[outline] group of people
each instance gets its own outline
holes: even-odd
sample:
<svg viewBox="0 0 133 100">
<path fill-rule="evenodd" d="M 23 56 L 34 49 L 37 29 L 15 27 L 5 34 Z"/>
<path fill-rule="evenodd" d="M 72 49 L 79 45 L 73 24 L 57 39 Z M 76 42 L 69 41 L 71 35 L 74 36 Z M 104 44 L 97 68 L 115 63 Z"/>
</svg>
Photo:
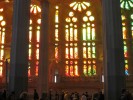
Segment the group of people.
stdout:
<svg viewBox="0 0 133 100">
<path fill-rule="evenodd" d="M 133 97 L 131 93 L 126 89 L 122 89 L 121 94 L 120 100 L 133 100 Z"/>
<path fill-rule="evenodd" d="M 76 92 L 63 91 L 59 92 L 55 92 L 55 94 L 53 91 L 53 93 L 50 91 L 47 96 L 48 100 L 104 100 L 104 93 L 103 95 L 102 91 L 98 91 L 100 92 L 95 93 L 92 95 L 87 92 L 80 93 Z"/>
<path fill-rule="evenodd" d="M 34 91 L 31 97 L 28 96 L 30 95 L 26 92 L 22 92 L 19 97 L 20 98 L 16 98 L 16 96 L 15 92 L 13 92 L 9 95 L 8 96 L 6 90 L 2 91 L 4 92 L 0 92 L 0 100 L 104 100 L 104 93 L 103 95 L 102 91 L 97 92 L 92 94 L 92 95 L 87 92 L 82 93 L 74 92 L 62 91 L 58 92 L 54 91 L 50 91 L 47 93 L 42 93 L 42 94 L 39 98 L 39 95 L 36 89 L 34 89 Z M 126 89 L 122 89 L 120 99 L 118 100 L 133 100 L 133 98 L 130 92 Z"/>
</svg>

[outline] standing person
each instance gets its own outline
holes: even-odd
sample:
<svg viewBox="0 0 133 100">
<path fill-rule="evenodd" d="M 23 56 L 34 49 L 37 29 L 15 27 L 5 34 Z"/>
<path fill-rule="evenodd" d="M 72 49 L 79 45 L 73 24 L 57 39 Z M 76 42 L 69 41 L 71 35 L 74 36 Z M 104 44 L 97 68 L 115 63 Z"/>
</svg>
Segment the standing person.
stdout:
<svg viewBox="0 0 133 100">
<path fill-rule="evenodd" d="M 34 90 L 34 100 L 39 100 L 39 96 L 35 88 Z"/>
</svg>

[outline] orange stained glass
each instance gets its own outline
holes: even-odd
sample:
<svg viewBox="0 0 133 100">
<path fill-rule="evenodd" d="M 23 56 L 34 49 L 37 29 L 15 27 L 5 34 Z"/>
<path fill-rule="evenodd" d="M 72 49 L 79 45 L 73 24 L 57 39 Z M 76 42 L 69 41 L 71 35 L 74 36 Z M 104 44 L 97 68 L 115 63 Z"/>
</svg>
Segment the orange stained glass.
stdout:
<svg viewBox="0 0 133 100">
<path fill-rule="evenodd" d="M 76 46 L 74 49 L 74 58 L 77 59 L 78 57 L 78 48 Z"/>
<path fill-rule="evenodd" d="M 30 29 L 29 34 L 29 42 L 31 42 L 32 38 L 32 31 Z"/>
<path fill-rule="evenodd" d="M 36 14 L 41 12 L 41 8 L 39 6 L 35 5 L 31 5 L 30 12 L 34 14 Z"/>
<path fill-rule="evenodd" d="M 74 76 L 74 69 L 72 65 L 70 65 L 70 76 Z"/>
<path fill-rule="evenodd" d="M 70 58 L 73 59 L 73 48 L 70 48 Z"/>
<path fill-rule="evenodd" d="M 59 41 L 58 34 L 58 29 L 55 29 L 55 41 Z"/>
<path fill-rule="evenodd" d="M 31 70 L 29 65 L 28 70 L 28 76 L 31 76 Z"/>
<path fill-rule="evenodd" d="M 37 42 L 40 42 L 40 30 L 37 30 L 36 35 Z"/>
<path fill-rule="evenodd" d="M 0 60 L 3 60 L 4 56 L 4 49 L 1 49 L 0 52 Z"/>
<path fill-rule="evenodd" d="M 73 33 L 73 28 L 70 28 L 70 41 L 73 41 L 73 36 L 74 38 Z"/>
<path fill-rule="evenodd" d="M 74 41 L 77 41 L 78 39 L 78 34 L 77 29 L 74 29 Z"/>
<path fill-rule="evenodd" d="M 67 47 L 65 51 L 66 51 L 65 54 L 66 52 L 65 58 L 69 59 L 69 51 Z"/>
<path fill-rule="evenodd" d="M 29 60 L 31 60 L 31 54 L 32 50 L 30 48 L 29 50 Z"/>
<path fill-rule="evenodd" d="M 69 30 L 67 28 L 65 31 L 65 40 L 68 41 L 69 41 Z"/>
<path fill-rule="evenodd" d="M 39 60 L 39 49 L 37 47 L 36 52 L 36 59 Z"/>
<path fill-rule="evenodd" d="M 36 76 L 38 76 L 38 66 L 36 66 L 35 73 Z"/>
<path fill-rule="evenodd" d="M 75 76 L 79 76 L 78 71 L 78 66 L 76 64 L 74 67 L 74 72 Z"/>
<path fill-rule="evenodd" d="M 3 67 L 1 65 L 0 67 L 0 77 L 2 77 L 3 71 Z"/>
<path fill-rule="evenodd" d="M 87 66 L 85 64 L 83 67 L 83 72 L 86 77 L 87 75 Z"/>
<path fill-rule="evenodd" d="M 122 28 L 123 34 L 123 39 L 126 39 L 126 27 L 123 26 Z"/>
<path fill-rule="evenodd" d="M 87 58 L 86 51 L 86 47 L 83 47 L 83 58 Z"/>
<path fill-rule="evenodd" d="M 66 76 L 69 76 L 69 66 L 67 65 L 66 64 L 65 71 Z"/>
<path fill-rule="evenodd" d="M 58 47 L 55 47 L 55 58 L 58 59 Z"/>
</svg>

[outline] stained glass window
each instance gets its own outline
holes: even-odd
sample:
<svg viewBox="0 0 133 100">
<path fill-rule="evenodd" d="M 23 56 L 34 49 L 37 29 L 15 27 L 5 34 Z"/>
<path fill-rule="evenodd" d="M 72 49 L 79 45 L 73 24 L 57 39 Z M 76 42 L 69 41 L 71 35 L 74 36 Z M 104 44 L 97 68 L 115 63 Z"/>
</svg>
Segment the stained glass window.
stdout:
<svg viewBox="0 0 133 100">
<path fill-rule="evenodd" d="M 81 10 L 86 10 L 88 6 L 89 8 L 90 4 L 89 2 L 72 2 L 70 5 L 71 8 L 72 6 L 73 10 L 83 11 Z"/>
<path fill-rule="evenodd" d="M 69 12 L 68 17 L 64 20 L 66 21 L 65 30 L 65 42 L 66 40 L 65 49 L 65 53 L 66 65 L 65 72 L 66 76 L 79 76 L 79 72 L 78 69 L 79 71 L 78 63 L 78 59 L 79 57 L 78 52 L 79 54 L 78 47 L 78 33 L 77 24 L 78 20 L 76 16 L 75 17 L 74 12 Z"/>
<path fill-rule="evenodd" d="M 3 17 L 1 13 L 4 11 L 2 7 L 0 10 L 0 45 L 1 43 L 0 50 L 0 76 L 1 78 L 3 74 L 4 60 L 4 49 L 5 39 L 5 35 L 6 31 L 5 33 L 6 29 L 5 30 L 6 21 L 4 19 L 4 15 Z"/>
<path fill-rule="evenodd" d="M 31 5 L 31 10 L 30 8 L 31 16 L 30 20 L 29 33 L 29 57 L 28 55 L 29 59 L 29 63 L 28 66 L 29 64 L 28 71 L 28 76 L 38 76 L 38 72 L 39 60 L 39 51 L 40 35 L 40 26 L 41 22 L 40 15 L 41 10 L 39 6 L 35 5 Z"/>
<path fill-rule="evenodd" d="M 59 6 L 56 6 L 55 9 L 55 59 L 56 63 L 58 63 L 59 57 L 59 50 L 58 46 L 59 38 Z"/>
<path fill-rule="evenodd" d="M 87 10 L 90 5 L 90 3 L 88 2 L 74 2 L 69 5 L 73 10 L 73 11 L 68 12 L 68 14 L 66 18 L 65 19 L 65 27 L 64 25 L 65 31 L 64 37 L 65 41 L 65 75 L 70 77 L 79 76 L 80 76 L 83 72 L 84 76 L 89 76 L 96 75 L 96 38 L 95 25 L 94 23 L 95 19 L 90 10 Z M 85 13 L 79 16 L 75 15 L 77 14 L 76 11 L 80 12 L 84 10 L 86 10 Z M 82 69 L 82 72 L 80 72 L 80 69 Z M 59 32 L 58 33 L 59 35 Z"/>
<path fill-rule="evenodd" d="M 133 62 L 131 61 L 132 57 L 133 56 L 129 56 L 133 54 L 132 49 L 132 45 L 133 45 L 131 41 L 132 41 L 133 37 L 133 31 L 132 33 L 133 27 L 132 28 L 133 22 L 133 17 L 131 12 L 130 11 L 133 7 L 133 0 L 120 0 L 121 4 L 121 8 L 122 14 L 121 19 L 122 17 L 122 26 L 123 40 L 124 48 L 123 46 L 124 51 L 125 63 L 125 74 L 127 75 L 131 74 L 129 72 L 129 68 L 133 66 L 132 65 L 130 62 Z"/>
<path fill-rule="evenodd" d="M 121 8 L 129 10 L 132 8 L 133 8 L 133 0 L 120 0 L 121 6 L 120 4 Z"/>
<path fill-rule="evenodd" d="M 87 11 L 85 17 L 84 15 L 83 20 L 84 24 L 82 25 L 83 29 L 82 29 L 83 45 L 83 59 L 84 57 L 83 66 L 83 72 L 85 76 L 97 75 L 96 74 L 96 59 L 95 61 L 96 55 L 96 42 L 95 44 L 96 36 L 95 29 L 94 20 L 95 20 L 93 15 L 92 17 L 91 11 Z"/>
</svg>

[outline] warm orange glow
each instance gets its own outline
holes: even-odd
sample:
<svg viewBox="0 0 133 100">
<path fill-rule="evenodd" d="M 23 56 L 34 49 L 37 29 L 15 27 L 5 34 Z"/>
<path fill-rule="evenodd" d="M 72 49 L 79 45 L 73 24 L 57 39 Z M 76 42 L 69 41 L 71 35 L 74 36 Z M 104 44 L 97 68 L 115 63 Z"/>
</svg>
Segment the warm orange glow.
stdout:
<svg viewBox="0 0 133 100">
<path fill-rule="evenodd" d="M 36 59 L 39 60 L 39 49 L 37 49 L 36 52 Z"/>
<path fill-rule="evenodd" d="M 36 76 L 38 76 L 38 66 L 36 66 L 35 73 Z"/>
<path fill-rule="evenodd" d="M 39 24 L 41 24 L 41 19 L 38 19 L 37 22 Z"/>
<path fill-rule="evenodd" d="M 36 32 L 37 36 L 36 35 L 37 38 L 37 42 L 40 42 L 40 30 L 37 30 L 37 34 Z"/>
<path fill-rule="evenodd" d="M 31 54 L 32 50 L 30 48 L 29 50 L 29 60 L 31 60 Z"/>
<path fill-rule="evenodd" d="M 31 76 L 31 71 L 29 66 L 28 69 L 28 76 Z"/>
<path fill-rule="evenodd" d="M 0 12 L 3 12 L 3 8 L 0 8 Z"/>
<path fill-rule="evenodd" d="M 65 72 L 66 76 L 69 76 L 69 67 L 67 65 L 65 68 Z"/>
<path fill-rule="evenodd" d="M 2 77 L 3 71 L 3 67 L 0 66 L 0 77 Z"/>
<path fill-rule="evenodd" d="M 0 21 L 4 20 L 3 19 L 3 16 L 0 16 Z"/>
<path fill-rule="evenodd" d="M 32 31 L 29 31 L 29 42 L 31 42 L 32 38 Z"/>
<path fill-rule="evenodd" d="M 74 2 L 70 4 L 70 8 L 71 7 L 74 9 L 72 10 L 77 10 L 81 12 L 82 10 L 86 10 L 88 6 L 89 8 L 90 4 L 89 2 Z"/>
<path fill-rule="evenodd" d="M 5 26 L 6 24 L 5 20 L 4 22 L 3 20 L 1 23 L 1 26 Z"/>
<path fill-rule="evenodd" d="M 39 6 L 35 5 L 31 5 L 31 7 L 30 12 L 36 14 L 41 12 L 41 8 Z"/>
</svg>

